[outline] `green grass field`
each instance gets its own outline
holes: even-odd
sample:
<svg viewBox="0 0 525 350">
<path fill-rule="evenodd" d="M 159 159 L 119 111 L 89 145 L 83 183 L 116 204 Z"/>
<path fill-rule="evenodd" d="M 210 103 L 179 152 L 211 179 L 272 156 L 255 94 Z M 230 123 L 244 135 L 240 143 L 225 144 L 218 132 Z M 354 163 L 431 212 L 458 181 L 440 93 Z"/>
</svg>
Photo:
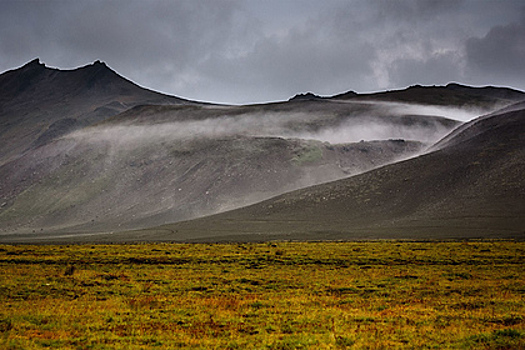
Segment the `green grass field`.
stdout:
<svg viewBox="0 0 525 350">
<path fill-rule="evenodd" d="M 383 242 L 324 243 L 204 244 L 79 245 L 73 246 L 0 246 L 0 349 L 375 349 L 525 349 L 525 242 L 423 242 Z"/>
</svg>

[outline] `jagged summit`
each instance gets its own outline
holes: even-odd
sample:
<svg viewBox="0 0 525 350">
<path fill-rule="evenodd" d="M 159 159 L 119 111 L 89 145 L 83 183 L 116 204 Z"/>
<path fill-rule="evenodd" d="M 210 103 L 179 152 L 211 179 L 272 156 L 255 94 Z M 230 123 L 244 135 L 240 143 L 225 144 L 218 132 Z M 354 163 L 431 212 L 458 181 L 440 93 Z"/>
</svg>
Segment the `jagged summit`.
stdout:
<svg viewBox="0 0 525 350">
<path fill-rule="evenodd" d="M 43 63 L 39 57 L 37 57 L 18 68 L 13 69 L 12 71 L 27 69 L 35 68 L 40 67 L 38 68 L 54 69 L 49 67 L 44 63 Z M 100 60 L 97 60 L 92 63 L 77 68 L 69 69 L 55 69 L 53 70 L 68 71 L 72 71 L 85 68 L 94 67 L 105 67 L 109 69 L 109 68 L 105 62 Z"/>
<path fill-rule="evenodd" d="M 309 92 L 305 93 L 301 93 L 297 94 L 288 100 L 291 101 L 301 101 L 316 100 L 320 100 L 324 98 L 320 96 L 312 93 L 313 92 Z"/>
<path fill-rule="evenodd" d="M 41 63 L 40 58 L 36 58 L 31 61 L 25 64 L 22 68 L 37 67 L 37 66 L 41 67 L 45 67 L 45 64 Z"/>
<path fill-rule="evenodd" d="M 89 75 L 98 75 L 99 79 L 101 77 L 100 73 L 111 74 L 114 83 L 119 80 L 135 85 L 135 83 L 129 81 L 121 76 L 113 70 L 103 61 L 97 60 L 92 63 L 79 67 L 71 69 L 61 69 L 48 67 L 38 57 L 19 67 L 0 74 L 0 90 L 2 85 L 10 85 L 5 88 L 12 89 L 16 79 L 24 86 L 39 84 L 39 80 L 34 80 L 38 75 L 40 80 L 55 78 L 73 80 L 77 80 L 79 84 L 89 80 Z"/>
<path fill-rule="evenodd" d="M 118 96 L 123 95 L 129 96 L 139 94 L 153 95 L 158 98 L 161 94 L 143 88 L 118 74 L 103 61 L 97 60 L 90 64 L 71 69 L 61 69 L 48 67 L 37 57 L 22 66 L 0 74 L 0 101 L 5 100 L 22 99 L 26 101 L 38 100 L 42 98 L 51 99 L 61 99 L 75 95 L 81 96 L 89 90 L 91 97 L 95 93 Z M 163 98 L 176 98 L 162 94 Z"/>
<path fill-rule="evenodd" d="M 28 149 L 41 146 L 74 129 L 100 122 L 136 105 L 153 104 L 164 105 L 195 104 L 194 102 L 148 90 L 121 76 L 100 60 L 78 68 L 67 70 L 47 67 L 38 57 L 20 67 L 0 74 L 0 132 L 7 147 L 0 149 L 0 161 Z"/>
<path fill-rule="evenodd" d="M 29 101 L 44 102 L 57 101 L 74 96 L 82 97 L 87 91 L 99 93 L 110 93 L 111 91 L 118 92 L 136 85 L 122 77 L 101 62 L 97 61 L 89 65 L 70 70 L 64 70 L 48 67 L 37 58 L 16 69 L 8 71 L 0 75 L 0 96 L 7 104 L 11 100 L 19 100 L 29 103 Z"/>
</svg>

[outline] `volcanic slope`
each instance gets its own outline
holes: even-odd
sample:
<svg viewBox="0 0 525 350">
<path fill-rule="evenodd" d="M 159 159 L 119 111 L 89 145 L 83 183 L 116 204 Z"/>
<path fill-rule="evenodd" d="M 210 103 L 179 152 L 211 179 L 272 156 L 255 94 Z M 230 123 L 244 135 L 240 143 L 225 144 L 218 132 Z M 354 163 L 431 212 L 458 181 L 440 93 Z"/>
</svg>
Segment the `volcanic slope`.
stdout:
<svg viewBox="0 0 525 350">
<path fill-rule="evenodd" d="M 111 237 L 112 240 L 148 240 L 241 241 L 276 239 L 322 240 L 327 239 L 453 239 L 476 238 L 525 238 L 525 126 L 525 102 L 505 111 L 475 120 L 451 135 L 439 149 L 416 158 L 382 167 L 357 176 L 288 193 L 252 206 L 205 218 L 139 231 L 124 233 L 120 236 Z"/>
<path fill-rule="evenodd" d="M 420 151 L 422 146 L 419 142 L 398 140 L 365 142 L 355 144 L 333 145 L 313 140 L 236 136 L 223 138 L 171 139 L 121 140 L 115 143 L 107 139 L 88 139 L 66 138 L 53 142 L 0 167 L 0 175 L 4 180 L 0 193 L 5 201 L 0 210 L 0 222 L 4 232 L 26 233 L 108 231 L 137 228 L 189 219 L 251 204 L 288 191 L 348 176 Z M 24 182 L 32 182 L 29 187 Z"/>
<path fill-rule="evenodd" d="M 190 219 L 252 204 L 289 191 L 350 176 L 419 154 L 428 143 L 436 141 L 461 123 L 446 117 L 453 117 L 455 112 L 472 113 L 473 108 L 491 110 L 524 94 L 520 92 L 502 92 L 496 87 L 483 94 L 472 94 L 476 87 L 452 92 L 469 107 L 459 111 L 457 102 L 451 108 L 427 99 L 425 105 L 401 102 L 395 99 L 376 102 L 367 95 L 361 100 L 306 98 L 297 97 L 285 102 L 243 106 L 224 106 L 192 102 L 146 90 L 123 78 L 100 62 L 70 71 L 51 69 L 35 60 L 20 68 L 0 75 L 0 122 L 6 127 L 1 129 L 0 174 L 0 241 L 12 241 L 27 233 L 27 240 L 44 238 L 58 234 L 71 234 L 73 240 L 84 234 L 135 229 Z M 450 91 L 449 86 L 437 89 Z"/>
<path fill-rule="evenodd" d="M 71 70 L 60 70 L 47 67 L 36 59 L 19 68 L 0 74 L 0 138 L 2 142 L 0 149 L 0 164 L 17 157 L 27 150 L 41 146 L 70 132 L 100 121 L 140 104 L 195 104 L 193 102 L 147 90 L 120 76 L 102 62 L 97 61 L 90 65 Z"/>
</svg>

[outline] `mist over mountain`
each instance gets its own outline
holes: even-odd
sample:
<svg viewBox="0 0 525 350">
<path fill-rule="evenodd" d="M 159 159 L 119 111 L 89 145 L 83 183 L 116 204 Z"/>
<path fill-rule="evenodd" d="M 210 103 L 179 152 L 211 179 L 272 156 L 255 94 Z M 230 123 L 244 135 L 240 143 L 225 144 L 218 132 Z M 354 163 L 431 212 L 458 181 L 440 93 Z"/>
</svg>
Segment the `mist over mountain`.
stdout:
<svg viewBox="0 0 525 350">
<path fill-rule="evenodd" d="M 32 147 L 38 147 L 69 132 L 91 125 L 140 104 L 180 104 L 195 103 L 175 97 L 164 95 L 142 88 L 117 74 L 104 63 L 97 61 L 91 65 L 68 71 L 49 68 L 36 59 L 19 68 L 0 75 L 0 136 L 3 143 L 0 149 L 0 164 L 22 153 Z"/>
<path fill-rule="evenodd" d="M 120 236 L 98 238 L 115 241 L 129 239 L 141 240 L 254 241 L 274 239 L 325 240 L 354 239 L 434 239 L 525 238 L 525 181 L 522 176 L 525 170 L 525 104 L 519 103 L 510 110 L 477 119 L 451 133 L 436 150 L 419 157 L 385 166 L 360 175 L 288 193 L 248 207 L 200 219 L 138 231 L 125 233 Z"/>
<path fill-rule="evenodd" d="M 216 105 L 190 101 L 149 91 L 122 77 L 101 62 L 68 71 L 48 68 L 37 59 L 19 68 L 0 75 L 0 193 L 0 241 L 9 242 L 68 237 L 73 241 L 88 237 L 95 239 L 134 240 L 136 236 L 117 233 L 197 218 L 251 205 L 288 192 L 291 199 L 303 190 L 316 204 L 334 196 L 319 190 L 337 181 L 366 181 L 357 185 L 363 191 L 382 193 L 382 169 L 358 175 L 388 164 L 407 176 L 414 172 L 429 175 L 419 183 L 392 177 L 399 191 L 414 188 L 404 199 L 418 207 L 419 191 L 425 193 L 422 183 L 438 183 L 444 181 L 448 163 L 461 167 L 459 159 L 472 155 L 456 144 L 467 129 L 475 141 L 493 129 L 473 132 L 475 122 L 461 123 L 483 114 L 498 116 L 495 123 L 499 126 L 500 108 L 514 108 L 520 116 L 521 106 L 514 103 L 524 98 L 523 92 L 495 87 L 475 88 L 453 84 L 442 87 L 414 87 L 403 90 L 361 95 L 352 93 L 330 97 L 300 94 L 287 101 L 256 105 L 236 106 Z M 187 234 L 161 236 L 168 240 L 189 240 L 210 237 L 217 239 L 260 232 L 282 238 L 297 236 L 302 224 L 294 228 L 281 222 L 303 222 L 311 227 L 303 232 L 311 239 L 340 237 L 352 239 L 348 229 L 335 229 L 353 215 L 378 219 L 376 223 L 387 222 L 368 205 L 380 203 L 391 216 L 402 207 L 391 203 L 393 199 L 372 197 L 359 210 L 339 208 L 324 211 L 314 206 L 289 205 L 263 204 L 231 213 L 246 213 L 260 223 L 275 223 L 249 232 L 233 227 L 230 233 L 221 228 L 225 221 L 213 221 L 214 229 L 196 224 L 199 229 L 186 229 Z M 316 237 L 313 230 L 329 220 L 335 225 L 319 231 L 335 233 Z M 250 231 L 250 220 L 236 218 L 225 222 L 241 222 Z M 423 161 L 446 153 L 443 163 Z M 498 153 L 485 165 L 491 171 Z M 444 167 L 433 178 L 432 167 Z M 307 213 L 314 222 L 299 219 Z M 459 172 L 456 182 L 467 181 Z M 157 234 L 146 239 L 162 239 Z M 415 164 L 404 170 L 403 164 Z M 193 227 L 188 222 L 179 227 Z"/>
</svg>

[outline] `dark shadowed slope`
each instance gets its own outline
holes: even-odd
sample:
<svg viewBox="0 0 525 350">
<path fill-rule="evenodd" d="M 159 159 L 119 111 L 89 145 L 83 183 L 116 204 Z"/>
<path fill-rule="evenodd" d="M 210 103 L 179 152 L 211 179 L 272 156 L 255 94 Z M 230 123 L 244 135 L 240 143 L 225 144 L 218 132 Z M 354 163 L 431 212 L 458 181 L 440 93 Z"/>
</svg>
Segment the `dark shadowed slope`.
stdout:
<svg viewBox="0 0 525 350">
<path fill-rule="evenodd" d="M 249 207 L 202 219 L 164 226 L 148 230 L 132 232 L 113 237 L 101 236 L 100 239 L 119 240 L 141 239 L 148 240 L 211 240 L 314 239 L 363 239 L 382 238 L 409 239 L 460 238 L 525 238 L 525 127 L 525 109 L 520 109 L 495 115 L 472 122 L 470 127 L 459 132 L 440 150 L 409 160 L 380 168 L 358 176 L 292 192 Z"/>
<path fill-rule="evenodd" d="M 400 90 L 396 90 L 367 94 L 357 94 L 354 92 L 349 92 L 334 96 L 330 99 L 339 100 L 366 100 L 381 101 L 402 102 L 418 104 L 479 108 L 486 111 L 491 110 L 496 106 L 503 107 L 511 103 L 521 101 L 525 99 L 525 93 L 514 89 L 489 86 L 481 87 L 472 87 L 454 83 L 451 83 L 445 86 L 424 86 L 416 85 Z"/>
<path fill-rule="evenodd" d="M 140 87 L 119 75 L 99 61 L 87 66 L 67 71 L 49 68 L 35 59 L 22 67 L 0 74 L 0 137 L 2 144 L 0 151 L 0 164 L 20 155 L 28 149 L 39 147 L 69 132 L 103 120 L 139 104 L 184 104 L 192 102 L 161 94 Z"/>
<path fill-rule="evenodd" d="M 429 150 L 438 150 L 442 148 L 451 147 L 467 142 L 472 139 L 474 139 L 486 133 L 487 129 L 500 128 L 507 123 L 512 122 L 511 118 L 507 119 L 493 118 L 494 116 L 514 112 L 518 112 L 525 109 L 525 100 L 511 105 L 491 114 L 488 114 L 459 126 L 446 136 L 429 148 Z"/>
</svg>

